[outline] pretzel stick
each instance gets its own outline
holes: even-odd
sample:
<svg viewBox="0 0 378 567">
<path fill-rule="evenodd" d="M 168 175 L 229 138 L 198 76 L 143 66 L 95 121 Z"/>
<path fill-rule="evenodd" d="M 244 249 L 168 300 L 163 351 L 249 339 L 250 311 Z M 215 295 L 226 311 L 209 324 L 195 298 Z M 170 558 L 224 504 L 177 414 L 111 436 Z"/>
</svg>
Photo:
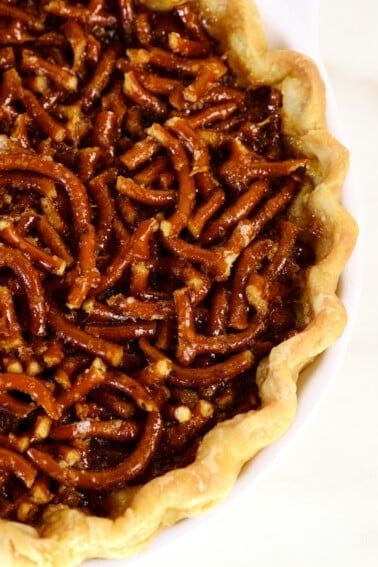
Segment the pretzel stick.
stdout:
<svg viewBox="0 0 378 567">
<path fill-rule="evenodd" d="M 227 102 L 222 104 L 218 104 L 200 111 L 196 113 L 191 114 L 187 119 L 190 126 L 195 129 L 202 128 L 214 124 L 215 122 L 227 119 L 230 116 L 237 110 L 237 105 L 233 102 Z"/>
<path fill-rule="evenodd" d="M 55 142 L 62 142 L 64 139 L 66 134 L 64 126 L 60 124 L 45 111 L 34 94 L 27 89 L 23 88 L 21 78 L 16 69 L 10 68 L 3 73 L 3 83 L 7 91 L 12 93 L 11 97 L 20 102 L 28 109 L 28 113 L 47 136 L 51 137 Z"/>
<path fill-rule="evenodd" d="M 191 37 L 195 38 L 197 40 L 204 39 L 206 36 L 202 23 L 201 23 L 197 14 L 189 3 L 185 3 L 180 5 L 175 8 L 174 12 L 179 18 Z"/>
<path fill-rule="evenodd" d="M 195 244 L 192 244 L 181 238 L 176 236 L 172 236 L 165 238 L 162 234 L 161 240 L 165 248 L 178 257 L 203 266 L 207 266 L 207 270 L 213 275 L 216 280 L 221 280 L 228 276 L 229 268 L 229 264 L 225 253 L 223 253 L 223 249 L 218 249 L 210 250 L 201 247 Z"/>
<path fill-rule="evenodd" d="M 71 71 L 61 67 L 41 57 L 36 53 L 28 49 L 22 49 L 22 55 L 21 68 L 26 71 L 31 71 L 47 77 L 58 85 L 69 91 L 75 91 L 78 85 L 76 75 Z"/>
<path fill-rule="evenodd" d="M 162 258 L 160 262 L 159 261 L 158 271 L 162 273 L 169 273 L 174 276 L 183 281 L 190 290 L 192 305 L 196 305 L 202 301 L 210 291 L 211 283 L 209 278 L 204 274 L 197 270 L 187 261 L 174 258 Z"/>
<path fill-rule="evenodd" d="M 100 322 L 109 323 L 123 323 L 127 321 L 127 316 L 123 315 L 124 314 L 118 312 L 107 305 L 93 298 L 90 298 L 85 301 L 82 307 L 84 311 L 89 315 L 85 321 L 90 323 L 95 322 L 102 323 Z"/>
<path fill-rule="evenodd" d="M 243 251 L 237 262 L 233 278 L 229 305 L 228 324 L 235 329 L 241 330 L 246 328 L 248 324 L 248 302 L 245 294 L 245 290 L 249 276 L 252 272 L 258 269 L 264 258 L 272 255 L 273 243 L 270 239 L 261 239 L 254 242 Z"/>
<path fill-rule="evenodd" d="M 0 184 L 3 186 L 8 186 L 14 189 L 21 190 L 37 191 L 43 195 L 52 198 L 57 196 L 55 185 L 53 181 L 41 175 L 33 175 L 29 173 L 24 173 L 22 174 L 16 171 L 0 171 Z"/>
<path fill-rule="evenodd" d="M 173 452 L 182 452 L 200 433 L 204 427 L 213 416 L 213 408 L 210 403 L 204 400 L 199 400 L 193 409 L 190 418 L 173 425 L 167 430 L 167 443 Z"/>
<path fill-rule="evenodd" d="M 150 137 L 148 137 L 138 142 L 130 149 L 120 156 L 121 161 L 128 169 L 133 170 L 137 169 L 138 167 L 149 159 L 154 155 L 160 150 L 160 145 L 157 141 Z"/>
<path fill-rule="evenodd" d="M 46 367 L 50 368 L 58 366 L 63 360 L 65 358 L 64 345 L 63 341 L 59 339 L 52 339 L 46 343 L 42 351 L 41 356 Z"/>
<path fill-rule="evenodd" d="M 26 293 L 29 306 L 30 328 L 31 333 L 38 335 L 44 335 L 46 327 L 46 306 L 44 300 L 44 294 L 39 274 L 28 259 L 24 255 L 21 251 L 0 244 L 0 266 L 6 266 L 13 270 L 17 278 L 21 283 Z"/>
<path fill-rule="evenodd" d="M 91 289 L 96 287 L 100 280 L 100 274 L 96 265 L 96 257 L 95 253 L 96 241 L 95 230 L 93 225 L 89 224 L 87 230 L 81 234 L 81 239 L 79 245 L 79 249 L 77 261 L 75 267 L 75 278 L 71 287 L 67 300 L 67 306 L 71 309 L 79 308 L 85 300 Z"/>
<path fill-rule="evenodd" d="M 169 218 L 161 222 L 160 227 L 165 236 L 170 236 L 178 234 L 187 224 L 193 210 L 195 202 L 195 187 L 193 179 L 190 175 L 190 167 L 188 158 L 181 142 L 173 136 L 161 125 L 155 123 L 149 128 L 148 133 L 155 138 L 166 148 L 170 155 L 177 174 L 179 184 L 178 199 L 175 211 Z"/>
<path fill-rule="evenodd" d="M 144 386 L 136 380 L 124 373 L 117 371 L 108 371 L 106 379 L 106 386 L 108 386 L 124 393 L 130 396 L 138 406 L 148 412 L 158 411 L 158 408 L 156 402 L 151 396 L 145 386 Z"/>
<path fill-rule="evenodd" d="M 2 33 L 0 37 L 0 45 L 8 46 L 24 44 L 32 41 L 36 38 L 32 34 L 28 33 L 25 28 L 27 25 L 20 21 L 13 21 L 11 20 L 8 26 Z"/>
<path fill-rule="evenodd" d="M 26 436 L 17 436 L 13 433 L 7 434 L 0 432 L 0 445 L 7 449 L 9 449 L 13 451 L 17 451 L 19 453 L 24 453 L 30 445 L 29 438 Z M 3 415 L 8 414 L 5 411 Z"/>
<path fill-rule="evenodd" d="M 116 151 L 116 142 L 118 138 L 118 118 L 114 111 L 110 110 L 103 110 L 97 114 L 94 125 L 93 143 L 100 148 L 102 154 L 101 157 L 104 165 L 112 165 L 114 162 Z"/>
<path fill-rule="evenodd" d="M 171 163 L 169 157 L 164 155 L 159 156 L 155 156 L 153 161 L 134 174 L 133 179 L 138 184 L 145 186 L 153 186 L 156 182 L 159 188 L 165 185 L 161 183 L 162 175 L 168 173 L 173 174 L 171 167 Z"/>
<path fill-rule="evenodd" d="M 88 8 L 76 6 L 68 5 L 64 2 L 60 0 L 51 0 L 44 8 L 46 12 L 63 18 L 66 17 L 77 21 L 92 28 L 102 27 L 107 28 L 114 28 L 117 23 L 115 16 L 97 11 L 94 11 Z"/>
<path fill-rule="evenodd" d="M 31 31 L 39 32 L 43 30 L 43 24 L 40 20 L 33 16 L 28 12 L 21 9 L 15 6 L 0 4 L 0 16 L 3 17 L 13 19 L 29 27 Z"/>
<path fill-rule="evenodd" d="M 66 268 L 66 263 L 63 259 L 45 252 L 38 247 L 32 244 L 18 233 L 11 221 L 1 220 L 0 223 L 0 237 L 7 243 L 17 248 L 31 258 L 33 262 L 46 271 L 50 271 L 58 275 L 62 275 Z"/>
<path fill-rule="evenodd" d="M 15 229 L 19 236 L 24 237 L 28 235 L 36 227 L 38 220 L 38 214 L 31 210 L 27 209 L 19 217 L 19 219 L 16 224 L 16 227 L 11 220 L 5 219 L 0 222 L 3 223 L 4 228 L 7 228 L 8 225 Z"/>
<path fill-rule="evenodd" d="M 70 344 L 91 354 L 94 354 L 102 358 L 107 362 L 115 366 L 121 364 L 123 356 L 123 348 L 116 344 L 88 334 L 83 330 L 77 327 L 72 323 L 54 306 L 50 305 L 49 311 L 47 316 L 48 322 L 57 335 Z"/>
<path fill-rule="evenodd" d="M 30 464 L 27 459 L 16 452 L 0 446 L 0 466 L 2 470 L 11 472 L 24 483 L 27 488 L 31 488 L 37 474 L 37 469 Z"/>
<path fill-rule="evenodd" d="M 266 180 L 262 181 L 257 181 L 253 183 L 248 190 L 241 194 L 221 215 L 206 226 L 201 235 L 201 242 L 207 245 L 211 244 L 216 240 L 225 236 L 229 230 L 235 227 L 239 221 L 248 217 L 253 210 L 263 199 L 268 194 L 269 188 L 269 183 Z"/>
<path fill-rule="evenodd" d="M 224 354 L 247 348 L 252 346 L 254 340 L 266 330 L 267 322 L 256 317 L 251 322 L 245 330 L 239 333 L 233 334 L 220 335 L 209 337 L 203 335 L 199 335 L 195 332 L 193 312 L 187 287 L 174 291 L 175 304 L 177 309 L 178 325 L 178 334 L 179 338 L 176 356 L 177 360 L 182 364 L 186 366 L 192 363 L 195 358 L 198 354 Z"/>
<path fill-rule="evenodd" d="M 176 73 L 181 76 L 185 75 L 194 76 L 199 72 L 200 64 L 198 60 L 190 58 L 182 58 L 166 50 L 157 47 L 153 47 L 148 50 L 142 49 L 128 49 L 127 54 L 131 63 L 137 65 L 144 65 L 148 64 L 167 70 L 165 71 Z"/>
<path fill-rule="evenodd" d="M 97 294 L 109 288 L 117 281 L 121 278 L 124 272 L 130 264 L 131 260 L 130 254 L 131 240 L 131 236 L 119 218 L 116 215 L 113 221 L 113 227 L 117 236 L 118 244 L 118 249 L 110 262 L 107 266 L 105 271 L 102 275 L 96 289 Z"/>
<path fill-rule="evenodd" d="M 135 415 L 137 406 L 131 399 L 124 399 L 122 392 L 119 394 L 113 391 L 108 391 L 107 389 L 99 387 L 91 392 L 91 398 L 96 399 L 101 406 L 108 410 L 114 415 L 124 419 L 129 419 Z M 83 419 L 91 416 L 88 415 L 80 415 L 78 411 L 78 404 L 75 405 L 76 411 L 78 418 Z"/>
<path fill-rule="evenodd" d="M 119 50 L 117 46 L 110 46 L 103 54 L 96 67 L 95 73 L 93 74 L 91 79 L 84 91 L 82 101 L 82 108 L 84 112 L 90 111 L 96 99 L 100 97 L 102 92 L 108 84 L 111 75 L 115 67 L 116 60 L 119 54 Z"/>
<path fill-rule="evenodd" d="M 219 174 L 222 179 L 233 188 L 237 189 L 241 189 L 253 179 L 284 177 L 289 175 L 298 169 L 306 166 L 308 159 L 291 159 L 273 162 L 267 161 L 256 161 L 249 159 L 247 163 L 241 162 L 233 159 L 221 165 L 219 169 Z"/>
<path fill-rule="evenodd" d="M 110 297 L 107 301 L 108 305 L 117 310 L 124 316 L 130 318 L 135 318 L 148 321 L 164 319 L 175 314 L 173 302 L 171 300 L 163 301 L 153 301 L 149 302 L 136 299 L 135 297 L 125 296 L 120 294 Z"/>
<path fill-rule="evenodd" d="M 83 184 L 87 184 L 89 181 L 95 174 L 102 156 L 101 148 L 97 147 L 88 147 L 78 150 L 78 168 L 77 166 L 78 177 Z"/>
<path fill-rule="evenodd" d="M 137 377 L 143 384 L 147 386 L 156 385 L 168 378 L 172 370 L 172 362 L 168 359 L 162 356 L 161 358 L 151 363 L 138 372 Z M 168 397 L 170 395 L 168 391 Z"/>
<path fill-rule="evenodd" d="M 82 74 L 85 63 L 86 55 L 86 49 L 88 41 L 88 37 L 83 28 L 79 23 L 74 20 L 68 20 L 60 28 L 68 42 L 70 43 L 73 54 L 73 63 L 71 68 L 72 72 L 78 76 Z"/>
<path fill-rule="evenodd" d="M 204 367 L 194 367 L 188 368 L 166 358 L 162 351 L 150 343 L 147 339 L 143 338 L 139 342 L 141 348 L 149 360 L 155 362 L 168 361 L 172 368 L 168 378 L 168 383 L 183 387 L 196 388 L 203 387 L 226 382 L 231 380 L 252 367 L 254 361 L 254 357 L 251 350 L 245 350 L 229 357 L 226 361 L 214 364 Z"/>
<path fill-rule="evenodd" d="M 122 125 L 127 114 L 127 109 L 126 98 L 123 92 L 123 84 L 122 80 L 116 80 L 116 78 L 112 78 L 112 82 L 108 87 L 105 93 L 102 94 L 102 98 L 101 105 L 103 109 L 110 110 L 114 113 L 117 121 L 117 128 L 122 128 Z M 118 135 L 120 135 L 122 131 L 117 130 Z"/>
<path fill-rule="evenodd" d="M 7 287 L 0 286 L 0 312 L 1 316 L 0 333 L 0 349 L 8 354 L 2 358 L 4 369 L 8 372 L 21 373 L 25 371 L 27 374 L 36 375 L 41 371 L 41 367 L 35 356 L 31 347 L 24 338 L 21 326 L 18 320 L 11 292 Z M 17 356 L 10 354 L 13 351 Z"/>
<path fill-rule="evenodd" d="M 213 336 L 226 334 L 227 330 L 227 322 L 229 299 L 230 293 L 227 288 L 220 284 L 216 284 L 214 287 L 212 297 L 210 312 L 209 322 L 207 330 L 207 334 Z"/>
<path fill-rule="evenodd" d="M 18 321 L 14 305 L 12 293 L 6 286 L 0 286 L 0 339 L 1 349 L 10 350 L 24 345 L 24 341 L 22 335 L 22 330 Z"/>
<path fill-rule="evenodd" d="M 212 47 L 211 42 L 207 40 L 193 40 L 183 37 L 179 34 L 175 32 L 171 32 L 168 36 L 168 44 L 172 51 L 184 57 L 199 57 L 204 58 L 208 56 Z"/>
<path fill-rule="evenodd" d="M 148 47 L 153 40 L 153 36 L 151 27 L 150 16 L 148 12 L 138 13 L 135 17 L 135 33 L 138 43 L 142 46 Z"/>
<path fill-rule="evenodd" d="M 229 269 L 231 267 L 236 258 L 240 255 L 241 251 L 249 245 L 259 233 L 267 223 L 271 220 L 291 202 L 298 188 L 297 184 L 291 177 L 286 179 L 279 191 L 264 203 L 258 210 L 252 218 L 239 221 L 227 242 L 221 249 L 228 259 Z"/>
<path fill-rule="evenodd" d="M 127 267 L 130 265 L 131 261 L 148 259 L 150 255 L 150 241 L 153 235 L 158 229 L 158 224 L 155 218 L 152 218 L 141 221 L 139 225 L 130 238 L 124 231 L 121 236 L 119 252 L 114 257 L 114 258 L 107 267 L 96 288 L 97 294 L 102 292 L 114 285 L 122 276 Z M 114 223 L 115 228 L 120 227 L 120 221 L 116 219 Z"/>
<path fill-rule="evenodd" d="M 75 227 L 79 234 L 86 229 L 91 219 L 90 207 L 87 194 L 85 188 L 74 174 L 60 163 L 29 153 L 4 152 L 0 156 L 0 170 L 5 171 L 10 171 L 17 170 L 38 173 L 46 176 L 63 185 L 70 199 L 72 209 L 72 213 Z"/>
<path fill-rule="evenodd" d="M 227 68 L 223 63 L 219 57 L 209 57 L 204 64 L 202 64 L 196 77 L 195 80 L 182 91 L 183 98 L 187 101 L 194 103 L 201 100 L 203 96 L 208 90 L 213 85 L 223 77 L 227 72 Z M 171 33 L 169 39 L 171 39 Z"/>
<path fill-rule="evenodd" d="M 131 420 L 119 420 L 101 421 L 85 420 L 83 421 L 57 426 L 52 429 L 50 433 L 51 438 L 56 441 L 71 441 L 75 439 L 86 439 L 96 437 L 122 442 L 126 442 L 135 440 L 140 432 L 140 428 L 136 422 Z"/>
<path fill-rule="evenodd" d="M 68 266 L 72 265 L 74 262 L 74 258 L 65 242 L 56 230 L 49 221 L 45 215 L 41 215 L 38 219 L 37 224 L 38 229 L 41 240 L 44 243 L 48 246 L 55 256 L 60 257 L 63 262 Z"/>
<path fill-rule="evenodd" d="M 16 390 L 28 394 L 37 405 L 41 405 L 51 419 L 58 419 L 59 413 L 54 399 L 47 387 L 38 378 L 22 374 L 2 373 L 4 374 L 0 374 L 0 390 Z"/>
<path fill-rule="evenodd" d="M 146 111 L 152 112 L 157 117 L 162 117 L 166 115 L 167 111 L 167 105 L 157 97 L 152 94 L 146 89 L 142 85 L 138 80 L 136 74 L 132 71 L 125 73 L 124 82 L 124 91 L 127 96 Z"/>
<path fill-rule="evenodd" d="M 120 21 L 124 39 L 126 44 L 130 42 L 132 38 L 134 28 L 135 12 L 133 2 L 132 0 L 117 0 L 118 9 L 120 17 Z"/>
<path fill-rule="evenodd" d="M 198 103 L 198 106 L 213 106 L 219 104 L 232 102 L 236 104 L 237 108 L 242 111 L 246 104 L 246 94 L 244 90 L 216 83 L 209 88 L 203 95 Z M 237 115 L 235 118 L 239 123 L 241 118 Z M 222 124 L 226 125 L 226 121 Z"/>
<path fill-rule="evenodd" d="M 223 190 L 219 188 L 215 188 L 206 201 L 199 205 L 192 215 L 188 222 L 188 227 L 193 237 L 197 239 L 203 234 L 203 230 L 206 224 L 213 216 L 225 203 L 225 194 Z"/>
<path fill-rule="evenodd" d="M 210 161 L 210 155 L 207 146 L 196 132 L 184 118 L 175 117 L 168 120 L 166 124 L 183 142 L 192 155 L 193 160 L 190 174 L 194 175 L 201 172 L 205 172 L 209 170 L 211 166 Z"/>
<path fill-rule="evenodd" d="M 163 207 L 171 204 L 176 201 L 176 192 L 173 190 L 165 190 L 149 189 L 138 184 L 130 178 L 127 178 L 122 176 L 118 176 L 117 181 L 116 188 L 120 193 L 124 194 L 137 201 L 146 205 Z"/>
<path fill-rule="evenodd" d="M 137 262 L 131 264 L 130 269 L 130 281 L 129 288 L 130 296 L 133 296 L 137 298 L 142 298 L 146 292 L 149 284 L 149 279 L 151 271 L 151 266 L 149 266 L 144 262 Z"/>
<path fill-rule="evenodd" d="M 67 467 L 62 468 L 51 456 L 42 451 L 32 448 L 27 451 L 28 456 L 37 468 L 60 483 L 82 489 L 101 490 L 107 490 L 114 489 L 130 481 L 144 472 L 156 451 L 160 443 L 163 430 L 163 421 L 159 413 L 155 412 L 150 412 L 147 418 L 145 429 L 138 445 L 134 451 L 119 465 L 101 470 L 84 470 Z"/>
<path fill-rule="evenodd" d="M 67 238 L 70 232 L 65 222 L 60 213 L 57 209 L 56 203 L 48 197 L 40 199 L 40 206 L 48 221 L 61 237 Z"/>
<path fill-rule="evenodd" d="M 14 127 L 11 134 L 12 140 L 19 146 L 27 150 L 30 150 L 32 146 L 31 145 L 29 133 L 30 131 L 31 117 L 27 113 L 23 113 L 18 116 L 15 122 Z"/>
<path fill-rule="evenodd" d="M 127 323 L 115 325 L 106 325 L 92 324 L 84 327 L 85 331 L 90 334 L 103 339 L 117 342 L 139 338 L 143 336 L 150 337 L 155 334 L 156 324 L 155 322 L 144 322 L 142 321 L 137 323 Z"/>
<path fill-rule="evenodd" d="M 282 274 L 293 269 L 293 261 L 292 259 L 294 247 L 298 233 L 298 227 L 289 221 L 279 221 L 278 226 L 280 233 L 279 241 L 277 249 L 270 263 L 263 272 L 265 279 L 271 279 L 276 278 Z M 297 266 L 294 264 L 294 270 L 297 270 Z"/>
<path fill-rule="evenodd" d="M 158 74 L 150 72 L 139 70 L 135 70 L 134 73 L 140 83 L 150 92 L 155 95 L 162 95 L 167 96 L 174 91 L 182 87 L 182 82 L 176 78 L 168 77 L 163 77 Z"/>
<path fill-rule="evenodd" d="M 27 417 L 31 412 L 35 410 L 37 406 L 33 403 L 26 403 L 16 399 L 16 398 L 7 392 L 1 390 L 0 395 L 0 407 L 11 413 L 18 419 L 23 419 Z"/>
<path fill-rule="evenodd" d="M 245 290 L 245 294 L 249 304 L 255 308 L 257 314 L 262 317 L 266 317 L 268 314 L 270 309 L 277 308 L 277 304 L 281 304 L 283 299 L 288 295 L 289 291 L 287 287 L 279 283 L 270 281 L 266 279 L 261 275 L 256 273 L 253 273 L 249 276 Z"/>
</svg>

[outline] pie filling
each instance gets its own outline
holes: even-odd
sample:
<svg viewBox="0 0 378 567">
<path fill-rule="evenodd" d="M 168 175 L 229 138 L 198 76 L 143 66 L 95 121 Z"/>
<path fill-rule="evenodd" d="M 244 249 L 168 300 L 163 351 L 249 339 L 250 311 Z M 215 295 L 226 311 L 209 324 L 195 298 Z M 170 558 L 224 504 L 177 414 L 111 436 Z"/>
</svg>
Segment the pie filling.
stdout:
<svg viewBox="0 0 378 567">
<path fill-rule="evenodd" d="M 271 349 L 303 328 L 303 284 L 305 273 L 314 260 L 311 234 L 291 220 L 289 208 L 306 181 L 306 159 L 291 154 L 281 131 L 282 93 L 268 86 L 244 89 L 238 82 L 189 3 L 168 12 L 153 12 L 132 0 L 75 2 L 26 0 L 0 3 L 0 484 L 0 517 L 35 524 L 48 504 L 58 503 L 107 516 L 107 494 L 126 486 L 144 483 L 156 476 L 192 462 L 203 435 L 218 422 L 260 406 L 255 379 L 256 365 Z"/>
</svg>

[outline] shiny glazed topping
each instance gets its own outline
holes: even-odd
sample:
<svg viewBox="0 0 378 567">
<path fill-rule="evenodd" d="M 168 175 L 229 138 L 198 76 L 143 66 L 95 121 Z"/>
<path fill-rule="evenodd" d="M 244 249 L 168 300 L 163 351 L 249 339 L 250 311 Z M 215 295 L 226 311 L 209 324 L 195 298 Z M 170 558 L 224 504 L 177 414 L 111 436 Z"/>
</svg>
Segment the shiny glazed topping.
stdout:
<svg viewBox="0 0 378 567">
<path fill-rule="evenodd" d="M 0 517 L 35 523 L 48 503 L 62 503 L 105 515 L 104 495 L 127 484 L 144 482 L 170 469 L 189 464 L 203 435 L 219 421 L 260 406 L 254 377 L 257 364 L 271 349 L 301 328 L 297 314 L 302 276 L 313 256 L 303 233 L 285 214 L 301 186 L 307 161 L 287 155 L 280 128 L 281 93 L 269 87 L 242 90 L 188 3 L 168 13 L 152 13 L 132 0 L 74 2 L 18 0 L 0 3 Z"/>
</svg>

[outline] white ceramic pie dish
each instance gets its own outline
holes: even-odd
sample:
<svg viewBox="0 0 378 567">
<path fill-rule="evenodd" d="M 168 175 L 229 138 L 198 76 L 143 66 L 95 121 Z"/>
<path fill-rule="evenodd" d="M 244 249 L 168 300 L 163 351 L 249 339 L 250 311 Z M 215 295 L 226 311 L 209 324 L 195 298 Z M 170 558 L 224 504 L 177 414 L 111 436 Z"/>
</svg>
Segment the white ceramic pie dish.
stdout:
<svg viewBox="0 0 378 567">
<path fill-rule="evenodd" d="M 305 425 L 314 413 L 323 397 L 332 378 L 339 371 L 348 343 L 360 289 L 362 269 L 361 246 L 357 246 L 345 269 L 340 282 L 340 296 L 347 309 L 349 321 L 342 337 L 301 374 L 299 385 L 298 410 L 294 424 L 282 438 L 256 456 L 244 470 L 227 501 L 216 507 L 213 511 L 198 518 L 186 520 L 163 531 L 143 554 L 130 559 L 120 560 L 92 560 L 84 563 L 82 567 L 148 567 L 154 565 L 168 567 L 190 564 L 185 561 L 187 552 L 189 557 L 196 558 L 197 565 L 226 565 L 213 548 L 217 541 L 217 525 L 222 522 L 222 516 L 230 510 L 237 522 L 237 502 L 243 496 L 248 497 L 262 477 L 303 430 Z M 317 37 L 316 14 L 316 0 L 255 0 L 263 20 L 270 48 L 287 48 L 307 54 L 315 60 L 321 71 L 327 87 L 327 110 L 329 130 L 342 142 L 343 136 L 338 123 L 337 108 L 325 70 L 319 56 Z M 350 172 L 343 188 L 343 203 L 359 222 L 359 204 L 352 171 Z M 196 539 L 199 530 L 207 532 L 208 548 L 197 548 Z M 253 564 L 253 558 L 250 563 L 246 560 L 245 565 Z M 230 533 L 230 544 L 232 547 L 232 533 Z"/>
</svg>

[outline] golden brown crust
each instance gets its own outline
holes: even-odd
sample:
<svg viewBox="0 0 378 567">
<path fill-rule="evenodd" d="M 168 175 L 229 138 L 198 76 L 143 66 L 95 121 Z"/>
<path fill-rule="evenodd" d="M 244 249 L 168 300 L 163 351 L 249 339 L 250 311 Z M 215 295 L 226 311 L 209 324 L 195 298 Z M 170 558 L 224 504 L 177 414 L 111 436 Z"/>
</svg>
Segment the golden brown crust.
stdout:
<svg viewBox="0 0 378 567">
<path fill-rule="evenodd" d="M 30 566 L 71 567 L 90 557 L 127 557 L 139 551 L 163 528 L 183 518 L 199 514 L 223 499 L 233 486 L 243 465 L 259 451 L 281 436 L 291 426 L 296 410 L 296 383 L 300 370 L 337 339 L 345 326 L 346 316 L 344 308 L 335 293 L 340 274 L 354 246 L 357 230 L 353 220 L 340 204 L 340 190 L 348 165 L 348 152 L 326 131 L 324 86 L 315 64 L 304 56 L 286 51 L 268 52 L 260 19 L 255 7 L 248 0 L 197 0 L 196 7 L 205 16 L 210 33 L 220 41 L 235 72 L 250 84 L 270 83 L 281 89 L 284 95 L 284 112 L 283 129 L 288 141 L 298 153 L 316 158 L 316 167 L 310 172 L 316 189 L 300 196 L 290 212 L 299 223 L 315 223 L 319 237 L 317 241 L 317 264 L 310 270 L 306 284 L 304 316 L 308 318 L 308 324 L 302 332 L 274 348 L 269 357 L 260 364 L 257 377 L 262 404 L 259 410 L 240 415 L 218 425 L 206 435 L 198 450 L 196 461 L 186 468 L 172 471 L 140 487 L 124 490 L 114 497 L 114 519 L 92 517 L 60 505 L 48 508 L 40 534 L 32 527 L 1 520 L 0 555 L 4 566 Z M 171 0 L 145 0 L 145 4 L 156 9 L 167 9 L 182 2 Z M 326 324 L 331 318 L 332 326 Z"/>
</svg>

